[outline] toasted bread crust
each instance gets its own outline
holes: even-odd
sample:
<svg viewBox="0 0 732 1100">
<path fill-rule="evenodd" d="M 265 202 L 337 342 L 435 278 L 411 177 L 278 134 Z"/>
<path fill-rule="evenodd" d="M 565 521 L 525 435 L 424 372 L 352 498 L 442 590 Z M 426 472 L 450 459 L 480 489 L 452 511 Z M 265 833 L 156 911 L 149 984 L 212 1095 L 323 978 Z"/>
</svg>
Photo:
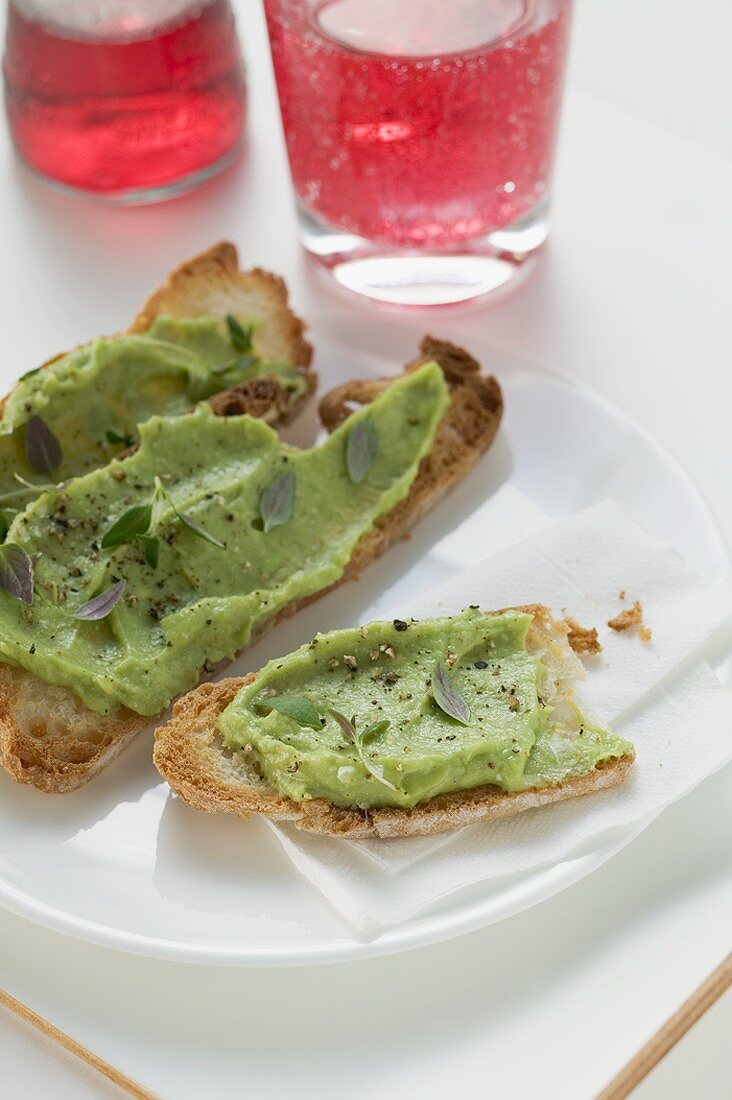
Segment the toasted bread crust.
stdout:
<svg viewBox="0 0 732 1100">
<path fill-rule="evenodd" d="M 363 568 L 406 534 L 471 469 L 495 438 L 502 414 L 502 395 L 496 380 L 480 375 L 477 363 L 463 350 L 427 338 L 430 353 L 409 365 L 408 370 L 429 359 L 437 359 L 443 366 L 451 393 L 451 402 L 439 428 L 431 451 L 423 460 L 409 494 L 360 540 L 341 578 L 331 588 L 357 576 Z M 19 711 L 17 702 L 27 690 L 26 679 L 32 681 L 37 696 L 42 699 L 47 686 L 26 671 L 5 665 L 0 693 L 0 746 L 5 767 L 16 779 L 50 792 L 70 790 L 88 781 L 119 753 L 143 725 L 152 723 L 122 709 L 113 720 L 102 718 L 81 705 L 69 690 L 64 693 L 76 702 L 74 727 L 52 738 L 36 724 L 44 744 L 41 752 L 38 736 Z M 330 432 L 345 418 L 346 402 L 369 403 L 392 379 L 347 382 L 321 401 L 321 417 Z M 322 596 L 329 588 L 289 604 L 266 626 L 266 630 Z M 81 742 L 80 759 L 70 767 L 67 736 Z M 53 688 L 55 694 L 65 689 Z"/>
<path fill-rule="evenodd" d="M 216 731 L 218 717 L 242 687 L 255 681 L 256 673 L 243 678 L 230 678 L 215 684 L 203 684 L 175 703 L 171 719 L 155 733 L 154 763 L 174 791 L 199 812 L 225 812 L 244 818 L 256 813 L 275 820 L 292 822 L 296 827 L 314 833 L 345 838 L 425 836 L 448 831 L 475 823 L 496 820 L 558 801 L 576 797 L 619 784 L 627 778 L 635 758 L 633 754 L 600 764 L 590 773 L 539 789 L 508 793 L 493 784 L 439 795 L 412 809 L 378 809 L 368 812 L 355 809 L 341 809 L 320 798 L 298 803 L 271 790 L 247 769 L 242 757 L 226 747 Z M 545 637 L 569 636 L 567 623 L 555 622 L 544 607 L 522 608 L 535 615 L 533 626 L 539 643 Z"/>
</svg>

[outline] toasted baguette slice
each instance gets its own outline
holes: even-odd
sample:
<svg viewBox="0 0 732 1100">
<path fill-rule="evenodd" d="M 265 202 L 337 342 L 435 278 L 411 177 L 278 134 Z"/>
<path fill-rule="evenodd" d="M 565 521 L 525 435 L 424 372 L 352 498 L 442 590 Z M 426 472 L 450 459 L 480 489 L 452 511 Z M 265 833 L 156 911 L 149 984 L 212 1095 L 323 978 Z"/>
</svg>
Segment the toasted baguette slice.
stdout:
<svg viewBox="0 0 732 1100">
<path fill-rule="evenodd" d="M 224 812 L 243 818 L 256 814 L 280 821 L 289 821 L 304 831 L 345 838 L 425 836 L 510 816 L 547 804 L 583 795 L 621 783 L 629 773 L 635 755 L 631 754 L 600 764 L 589 773 L 537 789 L 508 794 L 495 784 L 439 795 L 411 809 L 385 808 L 368 811 L 339 808 L 320 798 L 300 803 L 274 791 L 254 772 L 244 753 L 227 749 L 217 731 L 218 717 L 242 687 L 256 680 L 255 672 L 242 679 L 230 678 L 215 684 L 203 684 L 176 702 L 170 721 L 155 732 L 154 763 L 173 790 L 194 808 L 207 813 Z M 582 671 L 571 647 L 572 633 L 567 621 L 555 621 L 544 607 L 536 606 L 521 608 L 533 614 L 526 647 L 546 665 L 559 699 Z"/>
<path fill-rule="evenodd" d="M 291 363 L 303 376 L 305 392 L 294 402 L 282 383 L 274 377 L 255 378 L 214 396 L 210 400 L 216 411 L 231 415 L 249 413 L 276 424 L 289 422 L 315 389 L 317 377 L 311 368 L 312 348 L 304 338 L 304 323 L 289 309 L 286 285 L 281 278 L 258 269 L 240 271 L 236 246 L 222 241 L 183 264 L 169 276 L 164 286 L 153 293 L 127 331 L 140 334 L 150 328 L 157 317 L 163 314 L 189 318 L 206 315 L 224 317 L 231 313 L 260 320 L 253 338 L 254 352 L 265 361 Z M 0 415 L 8 397 L 0 398 Z M 56 356 L 43 365 L 48 366 L 62 356 Z"/>
<path fill-rule="evenodd" d="M 3 766 L 16 780 L 50 792 L 70 791 L 86 783 L 114 759 L 151 720 L 124 708 L 104 717 L 88 709 L 71 690 L 47 685 L 22 668 L 0 664 L 0 751 Z M 423 459 L 409 494 L 360 540 L 338 584 L 354 576 L 393 544 L 404 537 L 425 513 L 465 476 L 493 441 L 499 426 L 503 405 L 500 387 L 494 378 L 481 375 L 478 363 L 458 347 L 427 338 L 421 343 L 422 356 L 405 369 L 415 369 L 420 363 L 435 359 L 441 364 L 450 389 L 451 402 L 436 435 L 431 452 Z M 391 379 L 347 382 L 323 398 L 320 415 L 330 431 L 350 412 L 349 405 L 369 403 Z M 325 593 L 321 592 L 288 605 L 267 628 Z"/>
</svg>

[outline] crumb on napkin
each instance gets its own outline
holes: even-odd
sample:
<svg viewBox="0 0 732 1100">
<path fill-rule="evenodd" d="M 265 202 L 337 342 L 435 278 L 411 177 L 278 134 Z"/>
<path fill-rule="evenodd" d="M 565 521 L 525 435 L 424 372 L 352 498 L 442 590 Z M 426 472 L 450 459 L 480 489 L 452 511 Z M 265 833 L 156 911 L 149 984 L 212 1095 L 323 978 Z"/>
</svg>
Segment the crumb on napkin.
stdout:
<svg viewBox="0 0 732 1100">
<path fill-rule="evenodd" d="M 602 651 L 596 628 L 583 628 L 572 616 L 565 616 L 565 622 L 568 628 L 568 641 L 573 651 L 577 654 L 585 654 L 596 655 Z"/>
<path fill-rule="evenodd" d="M 613 618 L 608 621 L 607 625 L 616 632 L 622 632 L 637 627 L 641 641 L 648 642 L 652 639 L 652 630 L 643 622 L 643 610 L 640 601 L 636 600 L 630 608 L 626 608 Z M 625 598 L 625 593 L 621 592 L 620 598 Z"/>
</svg>

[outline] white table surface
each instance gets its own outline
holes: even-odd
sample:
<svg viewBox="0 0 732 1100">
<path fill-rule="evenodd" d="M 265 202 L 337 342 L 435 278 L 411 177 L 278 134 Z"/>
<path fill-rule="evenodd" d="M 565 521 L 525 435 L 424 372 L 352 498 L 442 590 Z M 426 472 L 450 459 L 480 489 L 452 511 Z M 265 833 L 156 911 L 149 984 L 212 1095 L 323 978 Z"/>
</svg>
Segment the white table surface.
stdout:
<svg viewBox="0 0 732 1100">
<path fill-rule="evenodd" d="M 462 939 L 398 957 L 322 968 L 267 971 L 195 968 L 121 955 L 74 941 L 0 912 L 0 984 L 166 1099 L 205 1096 L 369 1098 L 383 1092 L 427 1098 L 489 1093 L 500 1100 L 531 1096 L 587 1100 L 620 1068 L 732 947 L 732 769 L 727 768 L 668 811 L 638 840 L 589 878 L 527 913 Z M 732 100 L 732 6 L 725 0 L 579 0 L 556 194 L 553 243 L 526 287 L 494 306 L 428 320 L 383 319 L 374 323 L 438 331 L 470 345 L 470 333 L 591 385 L 634 416 L 675 454 L 701 487 L 732 541 L 730 336 L 732 140 L 727 111 Z M 259 2 L 238 0 L 239 25 L 249 65 L 252 110 L 246 161 L 198 193 L 157 209 L 117 210 L 62 199 L 29 177 L 13 160 L 5 134 L 0 135 L 0 213 L 4 354 L 0 367 L 0 387 L 56 351 L 124 324 L 156 281 L 185 256 L 224 235 L 238 241 L 245 261 L 283 272 L 315 336 L 354 308 L 308 280 L 298 254 Z M 119 1095 L 0 1011 L 0 1074 L 4 1095 L 47 1096 L 82 1098 Z M 645 1100 L 703 1095 L 706 1100 L 732 1096 L 722 1039 L 732 1027 L 732 998 L 727 997 L 637 1092 Z"/>
</svg>

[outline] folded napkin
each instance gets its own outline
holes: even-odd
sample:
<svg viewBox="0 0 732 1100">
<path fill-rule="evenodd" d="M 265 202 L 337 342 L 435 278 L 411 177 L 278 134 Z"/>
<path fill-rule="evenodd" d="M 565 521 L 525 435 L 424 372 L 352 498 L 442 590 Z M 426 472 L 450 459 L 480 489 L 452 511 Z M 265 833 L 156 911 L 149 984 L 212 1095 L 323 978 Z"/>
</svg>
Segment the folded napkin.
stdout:
<svg viewBox="0 0 732 1100">
<path fill-rule="evenodd" d="M 459 557 L 456 546 L 475 561 L 475 547 L 494 537 L 490 527 L 493 512 L 498 527 L 501 504 L 507 504 L 513 530 L 539 532 L 507 549 L 505 523 L 499 552 L 426 593 L 412 595 L 404 605 L 376 617 L 420 618 L 457 612 L 470 603 L 488 609 L 540 601 L 560 615 L 565 609 L 584 625 L 599 627 L 604 653 L 591 660 L 592 671 L 578 694 L 581 706 L 634 743 L 638 757 L 629 781 L 619 788 L 535 810 L 507 820 L 470 827 L 434 838 L 346 841 L 304 834 L 291 825 L 270 825 L 295 866 L 362 935 L 376 936 L 385 928 L 405 920 L 456 891 L 555 863 L 596 842 L 606 833 L 639 824 L 685 794 L 732 758 L 732 696 L 718 680 L 704 658 L 710 643 L 732 643 L 732 580 L 703 580 L 678 554 L 649 536 L 610 501 L 554 524 L 514 489 L 509 496 L 482 510 L 483 531 L 450 546 L 451 535 L 443 543 L 445 565 Z M 606 621 L 639 598 L 653 639 L 644 643 L 635 630 L 620 634 L 606 628 Z"/>
</svg>

